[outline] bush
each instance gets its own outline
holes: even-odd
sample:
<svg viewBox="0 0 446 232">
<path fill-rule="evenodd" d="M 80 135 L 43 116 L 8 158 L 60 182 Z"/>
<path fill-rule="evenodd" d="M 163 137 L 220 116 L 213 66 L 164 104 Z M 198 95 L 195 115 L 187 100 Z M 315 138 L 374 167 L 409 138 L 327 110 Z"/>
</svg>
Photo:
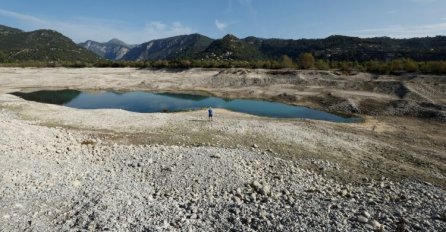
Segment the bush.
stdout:
<svg viewBox="0 0 446 232">
<path fill-rule="evenodd" d="M 310 53 L 302 53 L 299 55 L 298 62 L 297 61 L 299 68 L 303 69 L 307 69 L 314 68 L 315 64 L 315 60 L 312 54 Z"/>
</svg>

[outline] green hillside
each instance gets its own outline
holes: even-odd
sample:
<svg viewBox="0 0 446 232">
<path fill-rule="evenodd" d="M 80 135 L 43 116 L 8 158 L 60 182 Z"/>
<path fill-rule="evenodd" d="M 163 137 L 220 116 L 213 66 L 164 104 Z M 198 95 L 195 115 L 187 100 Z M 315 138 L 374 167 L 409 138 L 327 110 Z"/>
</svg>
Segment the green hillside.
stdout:
<svg viewBox="0 0 446 232">
<path fill-rule="evenodd" d="M 153 40 L 142 44 L 135 47 L 128 52 L 122 59 L 125 60 L 152 60 L 169 59 L 169 60 L 193 57 L 197 54 L 203 51 L 212 43 L 212 39 L 202 35 L 198 34 L 193 34 L 189 35 L 185 35 L 172 37 L 163 39 Z"/>
<path fill-rule="evenodd" d="M 19 29 L 14 28 L 5 26 L 4 25 L 0 25 L 0 36 L 3 35 L 15 33 L 19 33 L 24 32 Z"/>
<path fill-rule="evenodd" d="M 16 29 L 11 30 L 9 27 L 2 26 L 0 31 L 5 33 L 0 33 L 0 50 L 4 60 L 9 62 L 30 61 L 72 61 L 93 62 L 99 60 L 100 58 L 91 52 L 78 46 L 70 39 L 55 31 L 49 30 L 38 30 L 30 32 L 23 32 Z"/>
<path fill-rule="evenodd" d="M 235 60 L 261 60 L 266 58 L 256 46 L 238 38 L 233 35 L 227 35 L 221 39 L 213 41 L 206 50 L 200 54 L 197 55 L 202 58 L 212 59 Z"/>
</svg>

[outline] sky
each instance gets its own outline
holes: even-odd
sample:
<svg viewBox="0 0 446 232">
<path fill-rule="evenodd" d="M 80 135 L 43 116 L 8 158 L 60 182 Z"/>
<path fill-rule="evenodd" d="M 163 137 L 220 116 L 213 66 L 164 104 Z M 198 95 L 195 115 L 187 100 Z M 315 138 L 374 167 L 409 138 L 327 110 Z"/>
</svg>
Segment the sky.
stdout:
<svg viewBox="0 0 446 232">
<path fill-rule="evenodd" d="M 160 38 L 193 33 L 198 33 L 214 38 L 220 38 L 227 34 L 233 34 L 240 38 L 251 36 L 270 38 L 298 39 L 303 38 L 323 38 L 333 35 L 342 35 L 364 37 L 386 36 L 400 38 L 446 35 L 446 0 L 157 0 L 8 0 L 0 0 L 0 24 L 28 31 L 39 29 L 50 29 L 58 31 L 77 42 L 92 40 L 103 42 L 116 38 L 130 44 L 137 44 Z"/>
</svg>

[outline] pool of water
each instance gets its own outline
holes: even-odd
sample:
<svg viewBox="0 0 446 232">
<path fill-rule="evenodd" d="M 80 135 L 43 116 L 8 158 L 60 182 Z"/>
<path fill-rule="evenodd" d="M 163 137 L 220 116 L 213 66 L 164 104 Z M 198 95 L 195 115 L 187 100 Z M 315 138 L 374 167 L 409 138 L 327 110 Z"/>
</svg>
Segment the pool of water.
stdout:
<svg viewBox="0 0 446 232">
<path fill-rule="evenodd" d="M 218 108 L 222 108 L 233 111 L 246 113 L 261 116 L 280 118 L 304 118 L 337 122 L 359 122 L 363 120 L 359 118 L 348 118 L 300 106 L 295 106 L 281 103 L 257 100 L 235 99 L 227 99 L 205 96 L 185 94 L 161 93 L 139 92 L 114 92 L 110 91 L 104 92 L 85 92 L 74 90 L 60 90 L 56 91 L 40 91 L 28 93 L 16 92 L 13 94 L 27 100 L 53 104 L 63 105 L 69 107 L 83 109 L 121 109 L 134 112 L 146 113 L 159 112 L 170 112 L 200 109 L 209 107 Z"/>
</svg>

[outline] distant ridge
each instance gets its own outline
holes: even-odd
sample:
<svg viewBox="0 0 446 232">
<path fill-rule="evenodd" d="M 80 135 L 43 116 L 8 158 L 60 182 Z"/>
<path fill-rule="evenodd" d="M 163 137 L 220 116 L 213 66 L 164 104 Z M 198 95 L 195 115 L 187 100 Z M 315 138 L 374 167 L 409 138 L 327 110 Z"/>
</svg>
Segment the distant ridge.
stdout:
<svg viewBox="0 0 446 232">
<path fill-rule="evenodd" d="M 128 52 L 123 58 L 123 60 L 151 60 L 168 59 L 191 58 L 195 57 L 199 53 L 205 50 L 211 44 L 213 40 L 208 37 L 198 34 L 189 34 L 191 35 L 186 35 L 171 37 L 163 39 L 153 40 L 142 44 L 135 47 Z"/>
<path fill-rule="evenodd" d="M 322 39 L 300 39 L 296 40 L 288 39 L 269 39 L 259 38 L 252 36 L 240 39 L 233 35 L 227 35 L 220 39 L 215 40 L 199 34 L 194 34 L 190 35 L 186 35 L 154 40 L 136 46 L 128 51 L 122 58 L 124 60 L 157 60 L 164 59 L 168 60 L 183 59 L 204 59 L 227 60 L 279 60 L 284 54 L 296 60 L 301 53 L 310 52 L 318 59 L 334 61 L 355 61 L 362 62 L 372 60 L 379 60 L 383 61 L 401 58 L 410 58 L 419 61 L 427 61 L 446 60 L 446 36 L 404 39 L 395 39 L 387 37 L 363 38 L 335 35 Z"/>
<path fill-rule="evenodd" d="M 0 35 L 4 35 L 18 33 L 23 32 L 22 30 L 15 28 L 9 27 L 2 25 L 0 25 Z"/>
</svg>

